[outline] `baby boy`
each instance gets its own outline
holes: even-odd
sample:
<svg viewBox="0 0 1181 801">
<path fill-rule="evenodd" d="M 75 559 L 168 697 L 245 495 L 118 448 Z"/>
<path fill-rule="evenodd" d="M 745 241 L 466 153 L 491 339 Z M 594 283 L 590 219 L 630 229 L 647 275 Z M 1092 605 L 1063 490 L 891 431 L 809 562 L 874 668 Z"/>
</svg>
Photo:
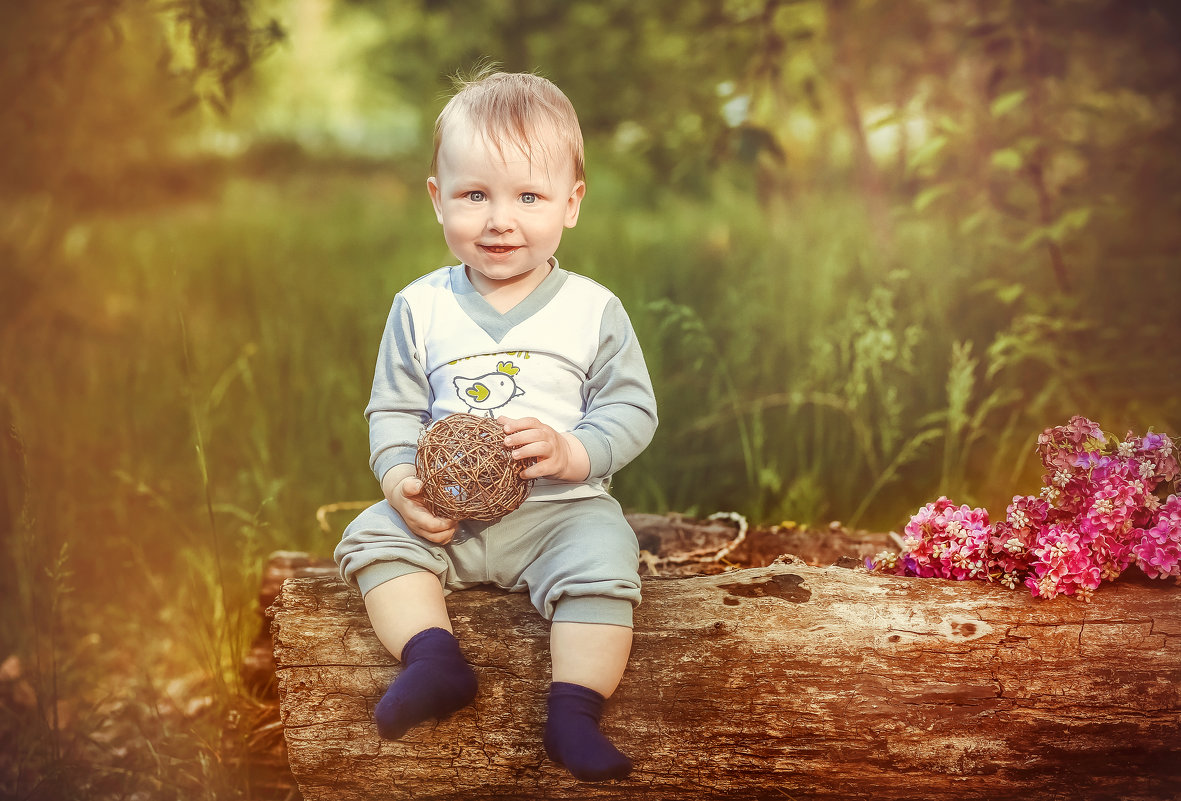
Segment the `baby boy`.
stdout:
<svg viewBox="0 0 1181 801">
<path fill-rule="evenodd" d="M 386 497 L 350 523 L 335 553 L 343 577 L 361 592 L 378 639 L 403 666 L 374 711 L 379 734 L 395 740 L 420 723 L 446 717 L 473 701 L 478 683 L 453 634 L 444 595 L 482 583 L 527 593 L 539 613 L 550 622 L 551 673 L 544 738 L 547 755 L 584 782 L 623 778 L 633 765 L 598 729 L 603 707 L 622 677 L 631 650 L 633 609 L 640 601 L 637 539 L 607 488 L 609 477 L 645 449 L 657 425 L 655 397 L 636 335 L 618 298 L 596 282 L 560 268 L 555 256 L 564 229 L 575 226 L 585 192 L 582 134 L 572 104 L 554 84 L 533 74 L 486 73 L 462 85 L 436 121 L 434 162 L 427 188 L 448 247 L 461 264 L 427 273 L 397 294 L 385 327 L 366 416 L 370 427 L 371 465 Z M 423 503 L 414 464 L 418 435 L 429 422 L 457 412 L 487 415 L 503 426 L 505 443 L 516 460 L 529 460 L 520 475 L 537 482 L 522 507 L 489 524 L 438 518 Z"/>
</svg>

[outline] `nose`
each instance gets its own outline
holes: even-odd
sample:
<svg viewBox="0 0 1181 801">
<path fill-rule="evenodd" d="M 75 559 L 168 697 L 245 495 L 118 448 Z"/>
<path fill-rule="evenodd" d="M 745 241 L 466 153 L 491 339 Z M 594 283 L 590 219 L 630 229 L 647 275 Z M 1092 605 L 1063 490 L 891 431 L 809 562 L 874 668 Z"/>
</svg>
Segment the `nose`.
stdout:
<svg viewBox="0 0 1181 801">
<path fill-rule="evenodd" d="M 489 217 L 487 223 L 489 230 L 494 233 L 499 234 L 509 233 L 513 231 L 515 225 L 512 213 L 512 208 L 511 204 L 498 202 L 489 203 Z"/>
</svg>

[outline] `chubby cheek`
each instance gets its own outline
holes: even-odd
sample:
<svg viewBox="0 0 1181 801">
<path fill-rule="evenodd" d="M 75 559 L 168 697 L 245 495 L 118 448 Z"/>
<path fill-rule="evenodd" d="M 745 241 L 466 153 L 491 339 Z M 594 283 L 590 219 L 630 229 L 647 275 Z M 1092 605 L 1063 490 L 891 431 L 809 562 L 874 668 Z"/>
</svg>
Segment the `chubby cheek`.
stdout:
<svg viewBox="0 0 1181 801">
<path fill-rule="evenodd" d="M 455 230 L 444 227 L 444 239 L 448 247 L 452 254 L 461 260 L 466 262 L 473 258 L 474 245 L 472 243 L 472 237 L 459 235 Z"/>
<path fill-rule="evenodd" d="M 486 216 L 469 210 L 446 210 L 441 219 L 446 233 L 459 237 L 472 237 L 477 236 L 483 231 Z"/>
<path fill-rule="evenodd" d="M 459 220 L 452 216 L 444 216 L 442 222 L 444 238 L 448 245 L 452 247 L 470 243 L 478 232 L 472 233 L 470 225 L 465 225 Z"/>
</svg>

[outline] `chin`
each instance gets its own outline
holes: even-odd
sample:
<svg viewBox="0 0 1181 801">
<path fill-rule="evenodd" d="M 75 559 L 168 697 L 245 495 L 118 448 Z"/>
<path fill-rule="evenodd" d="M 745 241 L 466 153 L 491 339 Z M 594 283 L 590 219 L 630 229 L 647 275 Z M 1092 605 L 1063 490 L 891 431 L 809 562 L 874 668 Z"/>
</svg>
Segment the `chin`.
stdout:
<svg viewBox="0 0 1181 801">
<path fill-rule="evenodd" d="M 508 281 L 526 276 L 538 269 L 537 267 L 524 268 L 520 269 L 507 268 L 501 265 L 491 265 L 484 267 L 477 267 L 473 268 L 483 276 L 486 280 L 497 281 Z"/>
</svg>

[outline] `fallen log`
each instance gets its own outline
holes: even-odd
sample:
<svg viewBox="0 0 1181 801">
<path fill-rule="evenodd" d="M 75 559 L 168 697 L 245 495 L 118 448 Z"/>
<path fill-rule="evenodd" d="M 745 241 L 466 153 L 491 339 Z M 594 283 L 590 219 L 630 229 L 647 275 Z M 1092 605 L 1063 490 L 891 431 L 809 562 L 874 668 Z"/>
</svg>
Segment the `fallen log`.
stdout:
<svg viewBox="0 0 1181 801">
<path fill-rule="evenodd" d="M 262 573 L 258 599 L 260 616 L 265 618 L 267 610 L 277 598 L 284 581 L 290 578 L 305 577 L 320 575 L 331 576 L 339 573 L 336 564 L 331 559 L 297 551 L 276 551 L 271 553 Z M 262 699 L 276 696 L 274 654 L 269 621 L 264 619 L 249 649 L 244 656 L 239 671 L 244 687 L 256 697 Z"/>
<path fill-rule="evenodd" d="M 697 520 L 677 514 L 628 513 L 626 518 L 636 534 L 641 548 L 641 568 L 647 575 L 678 576 L 716 573 L 735 566 L 766 566 L 781 554 L 791 552 L 813 565 L 829 564 L 840 561 L 858 563 L 891 545 L 890 535 L 865 531 L 850 531 L 835 522 L 822 531 L 797 526 L 757 528 L 736 533 L 735 526 L 718 519 Z M 269 557 L 261 578 L 258 610 L 261 619 L 277 596 L 284 581 L 289 578 L 336 574 L 337 568 L 331 558 L 295 551 L 275 551 Z M 240 667 L 243 684 L 258 698 L 271 698 L 275 696 L 273 647 L 269 622 L 262 618 L 258 632 Z M 339 504 L 352 511 L 357 504 Z M 332 532 L 325 520 L 326 533 Z M 714 558 L 724 552 L 724 559 Z"/>
<path fill-rule="evenodd" d="M 886 533 L 849 530 L 835 522 L 820 530 L 790 524 L 746 529 L 744 522 L 730 514 L 718 514 L 714 519 L 698 520 L 678 514 L 661 515 L 637 513 L 626 515 L 641 544 L 642 570 L 648 575 L 673 576 L 716 573 L 737 566 L 765 566 L 785 551 L 798 554 L 811 564 L 828 564 L 842 560 L 857 563 L 889 546 L 892 538 Z M 241 713 L 250 721 L 247 742 L 246 789 L 252 798 L 282 800 L 297 797 L 296 782 L 289 769 L 280 716 L 270 624 L 262 619 L 264 611 L 275 601 L 284 579 L 336 574 L 337 568 L 331 558 L 301 552 L 275 551 L 264 567 L 259 593 L 260 629 L 240 668 L 241 677 L 253 700 Z M 321 507 L 317 515 L 326 534 L 333 534 L 329 514 L 354 511 L 364 504 L 344 503 Z M 239 731 L 226 731 L 229 738 L 240 737 Z"/>
<path fill-rule="evenodd" d="M 1090 605 L 1063 598 L 1048 602 L 990 585 L 872 575 L 858 569 L 812 567 L 790 558 L 768 566 L 687 578 L 646 578 L 631 665 L 604 718 L 604 730 L 637 764 L 631 778 L 600 785 L 581 784 L 546 759 L 540 739 L 548 672 L 547 628 L 522 595 L 479 589 L 453 594 L 449 601 L 457 634 L 481 681 L 475 704 L 437 725 L 420 727 L 397 742 L 380 740 L 372 722 L 372 708 L 399 668 L 373 636 L 360 597 L 331 575 L 287 580 L 271 611 L 282 718 L 291 768 L 307 801 L 382 799 L 977 799 L 1175 799 L 1181 786 L 1181 595 L 1174 586 L 1135 577 L 1104 586 Z"/>
</svg>

